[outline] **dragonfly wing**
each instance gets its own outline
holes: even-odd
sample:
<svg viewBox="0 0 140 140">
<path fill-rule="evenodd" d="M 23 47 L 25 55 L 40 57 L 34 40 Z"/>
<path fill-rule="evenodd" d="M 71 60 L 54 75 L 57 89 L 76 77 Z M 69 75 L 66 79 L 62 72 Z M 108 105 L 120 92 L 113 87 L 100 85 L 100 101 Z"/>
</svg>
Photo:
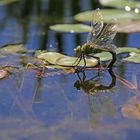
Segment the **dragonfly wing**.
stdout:
<svg viewBox="0 0 140 140">
<path fill-rule="evenodd" d="M 117 29 L 118 25 L 116 19 L 112 22 L 114 23 L 107 24 L 103 30 L 102 31 L 98 38 L 95 40 L 95 43 L 101 46 L 105 46 L 106 45 L 111 44 L 111 43 L 115 36 L 117 32 Z"/>
<path fill-rule="evenodd" d="M 101 12 L 101 11 L 99 8 L 97 9 L 93 12 L 91 26 L 92 28 L 88 35 L 87 39 L 87 43 L 92 43 L 97 37 L 101 31 L 103 27 L 103 18 Z"/>
</svg>

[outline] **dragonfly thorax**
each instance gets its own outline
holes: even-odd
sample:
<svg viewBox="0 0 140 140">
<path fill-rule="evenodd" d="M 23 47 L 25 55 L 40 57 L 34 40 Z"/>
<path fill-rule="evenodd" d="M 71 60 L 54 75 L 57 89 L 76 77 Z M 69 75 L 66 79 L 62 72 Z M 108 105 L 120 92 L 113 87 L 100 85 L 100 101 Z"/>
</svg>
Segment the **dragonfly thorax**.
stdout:
<svg viewBox="0 0 140 140">
<path fill-rule="evenodd" d="M 86 43 L 81 46 L 76 47 L 75 49 L 76 53 L 90 54 L 93 53 L 93 46 L 89 44 Z"/>
<path fill-rule="evenodd" d="M 84 46 L 83 44 L 81 49 L 84 54 L 89 54 L 93 53 L 93 46 L 91 44 L 85 43 Z"/>
</svg>

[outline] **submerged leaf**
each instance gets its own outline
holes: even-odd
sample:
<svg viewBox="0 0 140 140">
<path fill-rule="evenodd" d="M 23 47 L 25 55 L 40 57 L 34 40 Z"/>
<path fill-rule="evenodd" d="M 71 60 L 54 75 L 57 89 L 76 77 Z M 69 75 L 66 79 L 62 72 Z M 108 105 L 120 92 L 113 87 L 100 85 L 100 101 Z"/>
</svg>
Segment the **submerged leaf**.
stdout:
<svg viewBox="0 0 140 140">
<path fill-rule="evenodd" d="M 0 48 L 0 52 L 3 54 L 11 54 L 20 53 L 24 53 L 28 50 L 25 49 L 23 44 L 7 44 L 9 45 L 5 45 Z"/>
<path fill-rule="evenodd" d="M 133 1 L 123 0 L 99 0 L 99 1 L 103 6 L 107 6 L 121 8 L 126 8 L 124 9 L 128 10 L 132 8 L 134 9 L 135 8 L 140 8 L 140 2 Z"/>
<path fill-rule="evenodd" d="M 4 58 L 5 56 L 1 54 L 0 53 L 0 58 Z"/>
<path fill-rule="evenodd" d="M 124 117 L 127 118 L 136 119 L 140 120 L 140 110 L 139 109 L 136 105 L 126 104 L 122 107 L 121 111 Z"/>
<path fill-rule="evenodd" d="M 0 69 L 0 79 L 7 78 L 5 77 L 9 76 L 10 73 L 6 70 Z"/>
<path fill-rule="evenodd" d="M 127 102 L 127 103 L 122 106 L 121 110 L 122 114 L 124 117 L 133 119 L 140 120 L 140 96 L 138 93 L 137 95 L 130 98 Z"/>
<path fill-rule="evenodd" d="M 89 32 L 91 29 L 91 27 L 87 25 L 81 24 L 55 24 L 57 25 L 50 26 L 50 29 L 55 31 L 66 32 L 74 33 L 77 32 L 81 33 L 84 32 Z"/>
<path fill-rule="evenodd" d="M 113 22 L 112 19 L 117 18 L 119 24 L 120 23 L 125 23 L 126 25 L 126 22 L 133 20 L 140 20 L 140 14 L 138 13 L 132 12 L 134 11 L 129 11 L 129 12 L 124 10 L 112 9 L 105 9 L 101 10 L 103 17 L 103 21 L 107 23 L 111 23 Z M 85 11 L 87 12 L 82 12 L 74 16 L 75 19 L 79 21 L 90 22 L 91 22 L 92 18 L 92 15 L 94 11 Z"/>
</svg>

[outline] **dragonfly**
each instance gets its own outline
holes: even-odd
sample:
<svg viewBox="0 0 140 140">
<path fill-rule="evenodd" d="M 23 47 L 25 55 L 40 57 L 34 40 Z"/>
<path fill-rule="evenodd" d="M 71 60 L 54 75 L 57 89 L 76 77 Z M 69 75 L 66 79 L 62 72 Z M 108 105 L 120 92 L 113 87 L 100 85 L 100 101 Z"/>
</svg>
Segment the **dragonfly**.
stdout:
<svg viewBox="0 0 140 140">
<path fill-rule="evenodd" d="M 116 45 L 112 44 L 112 40 L 113 40 L 117 32 L 117 20 L 115 19 L 114 18 L 112 23 L 109 23 L 104 26 L 103 17 L 100 9 L 98 8 L 93 12 L 91 26 L 91 30 L 88 35 L 86 43 L 80 46 L 78 46 L 74 49 L 79 55 L 76 61 L 77 65 L 76 63 L 77 66 L 83 58 L 84 62 L 84 66 L 86 66 L 86 57 L 92 57 L 98 60 L 98 65 L 101 66 L 100 63 L 100 58 L 93 55 L 96 53 L 105 52 L 109 52 L 111 54 L 112 58 L 112 59 L 109 65 L 108 66 L 109 69 L 112 69 L 113 66 L 116 61 L 116 57 L 115 46 Z"/>
</svg>

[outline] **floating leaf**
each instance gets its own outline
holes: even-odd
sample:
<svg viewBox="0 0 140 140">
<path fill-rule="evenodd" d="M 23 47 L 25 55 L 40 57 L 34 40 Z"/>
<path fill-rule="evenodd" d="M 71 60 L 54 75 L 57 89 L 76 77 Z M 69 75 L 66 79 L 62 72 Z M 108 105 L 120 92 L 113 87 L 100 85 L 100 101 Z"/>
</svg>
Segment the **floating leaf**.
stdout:
<svg viewBox="0 0 140 140">
<path fill-rule="evenodd" d="M 43 59 L 51 64 L 62 66 L 68 67 L 77 66 L 77 64 L 78 63 L 75 63 L 77 59 L 77 57 L 72 57 L 64 55 L 60 53 L 54 52 L 48 52 L 44 53 L 40 53 L 39 55 L 35 55 L 37 58 L 42 59 Z M 92 58 L 93 59 L 86 59 L 86 64 L 88 67 L 92 67 L 97 65 L 97 63 L 98 63 L 96 59 Z M 83 66 L 84 64 L 84 60 L 81 60 L 79 64 L 78 65 L 79 66 Z"/>
<path fill-rule="evenodd" d="M 105 9 L 101 10 L 103 17 L 104 22 L 113 22 L 113 20 L 111 19 L 117 18 L 119 23 L 122 23 L 118 25 L 118 32 L 124 32 L 128 33 L 133 32 L 140 32 L 140 26 L 139 28 L 140 21 L 134 21 L 136 20 L 140 20 L 140 14 L 138 13 L 132 12 L 134 11 L 129 11 L 129 12 L 124 10 L 108 9 Z M 87 25 L 81 24 L 57 24 L 49 27 L 51 28 L 50 29 L 55 31 L 64 32 L 77 33 L 89 32 L 91 29 L 91 27 Z M 93 11 L 85 11 L 87 12 L 83 12 L 76 15 L 75 18 L 76 19 L 80 21 L 91 21 L 92 19 L 92 17 Z M 127 20 L 127 25 L 126 23 Z"/>
<path fill-rule="evenodd" d="M 71 69 L 71 67 L 62 66 L 58 65 L 47 65 L 46 68 L 51 69 L 63 69 L 63 70 L 67 69 Z"/>
<path fill-rule="evenodd" d="M 56 63 L 57 65 L 68 66 L 77 66 L 77 61 L 78 63 L 77 57 L 74 57 L 67 56 L 57 59 Z M 89 67 L 93 67 L 97 65 L 98 63 L 97 59 L 93 58 L 88 58 L 90 59 L 86 59 L 86 66 Z M 83 59 L 79 62 L 78 66 L 84 66 L 85 64 L 85 63 Z"/>
<path fill-rule="evenodd" d="M 127 10 L 128 8 L 128 10 L 132 8 L 132 9 L 136 8 L 140 8 L 140 2 L 133 1 L 123 0 L 100 0 L 98 1 L 102 4 L 100 5 L 114 7 L 121 8 L 125 8 Z"/>
<path fill-rule="evenodd" d="M 117 48 L 116 51 L 117 54 L 124 53 L 132 53 L 130 52 L 140 53 L 140 49 L 136 48 L 124 47 L 120 47 L 122 48 Z"/>
<path fill-rule="evenodd" d="M 62 53 L 52 52 L 41 52 L 43 53 L 39 52 L 41 53 L 36 52 L 39 54 L 35 54 L 36 57 L 40 59 L 43 59 L 51 64 L 56 64 L 56 60 L 65 56 L 66 55 L 60 54 Z"/>
<path fill-rule="evenodd" d="M 124 10 L 112 9 L 105 9 L 101 10 L 103 17 L 104 22 L 109 23 L 114 21 L 112 19 L 116 18 L 118 19 L 118 23 L 123 23 L 127 24 L 125 23 L 132 20 L 140 20 L 140 14 L 138 13 L 132 12 L 134 11 L 129 11 L 129 12 Z M 79 21 L 90 22 L 91 22 L 93 13 L 95 11 L 85 11 L 87 12 L 82 12 L 74 16 L 75 19 Z"/>
<path fill-rule="evenodd" d="M 107 61 L 112 59 L 112 57 L 110 53 L 108 52 L 101 52 L 103 53 L 99 53 L 95 54 L 95 56 L 100 58 L 101 61 Z"/>
<path fill-rule="evenodd" d="M 122 47 L 123 48 L 118 48 L 114 51 L 116 51 L 116 54 L 126 53 L 130 53 L 133 52 L 137 54 L 140 53 L 140 50 L 136 48 Z M 112 59 L 112 57 L 110 53 L 108 52 L 101 52 L 103 53 L 98 53 L 94 55 L 98 57 L 99 57 L 101 61 L 107 61 Z M 124 58 L 124 60 L 125 60 L 125 59 Z M 138 60 L 137 59 L 137 61 L 138 61 Z"/>
<path fill-rule="evenodd" d="M 130 33 L 139 32 L 140 32 L 140 21 L 132 21 L 128 22 L 126 25 L 126 23 L 119 25 L 118 26 L 118 30 L 117 28 L 118 32 Z"/>
<path fill-rule="evenodd" d="M 0 0 L 0 6 L 5 5 L 16 2 L 18 0 Z"/>
<path fill-rule="evenodd" d="M 91 27 L 87 25 L 81 24 L 57 24 L 49 27 L 51 28 L 49 29 L 62 32 L 68 32 L 72 33 L 79 32 L 80 33 L 85 32 L 89 32 L 91 29 Z"/>
<path fill-rule="evenodd" d="M 130 56 L 126 58 L 123 58 L 123 60 L 136 63 L 140 63 L 140 53 L 130 53 Z"/>
<path fill-rule="evenodd" d="M 0 48 L 0 52 L 3 54 L 11 54 L 20 53 L 24 53 L 28 50 L 25 49 L 23 44 L 7 44 L 9 45 L 5 45 Z"/>
<path fill-rule="evenodd" d="M 36 50 L 35 53 L 36 58 L 37 57 L 42 54 L 45 53 L 49 52 L 46 50 Z"/>
<path fill-rule="evenodd" d="M 40 59 L 42 59 L 54 65 L 50 65 L 46 67 L 50 68 L 67 69 L 66 67 L 70 67 L 77 66 L 78 60 L 77 62 L 77 57 L 73 57 L 64 55 L 60 53 L 54 52 L 41 51 L 37 51 L 35 54 L 36 57 Z M 128 53 L 132 52 L 137 54 L 137 56 L 140 52 L 140 50 L 136 48 L 122 47 L 124 48 L 117 48 L 116 50 L 116 54 L 124 53 Z M 99 57 L 101 61 L 107 61 L 112 59 L 112 57 L 110 53 L 108 52 L 101 52 L 103 53 L 98 53 L 94 55 L 98 57 Z M 86 60 L 86 66 L 88 67 L 92 67 L 96 66 L 98 62 L 97 59 L 93 58 L 89 58 L 87 59 Z M 82 59 L 78 65 L 79 66 L 84 66 L 85 63 L 83 59 Z M 138 60 L 140 60 L 139 58 Z"/>
</svg>

